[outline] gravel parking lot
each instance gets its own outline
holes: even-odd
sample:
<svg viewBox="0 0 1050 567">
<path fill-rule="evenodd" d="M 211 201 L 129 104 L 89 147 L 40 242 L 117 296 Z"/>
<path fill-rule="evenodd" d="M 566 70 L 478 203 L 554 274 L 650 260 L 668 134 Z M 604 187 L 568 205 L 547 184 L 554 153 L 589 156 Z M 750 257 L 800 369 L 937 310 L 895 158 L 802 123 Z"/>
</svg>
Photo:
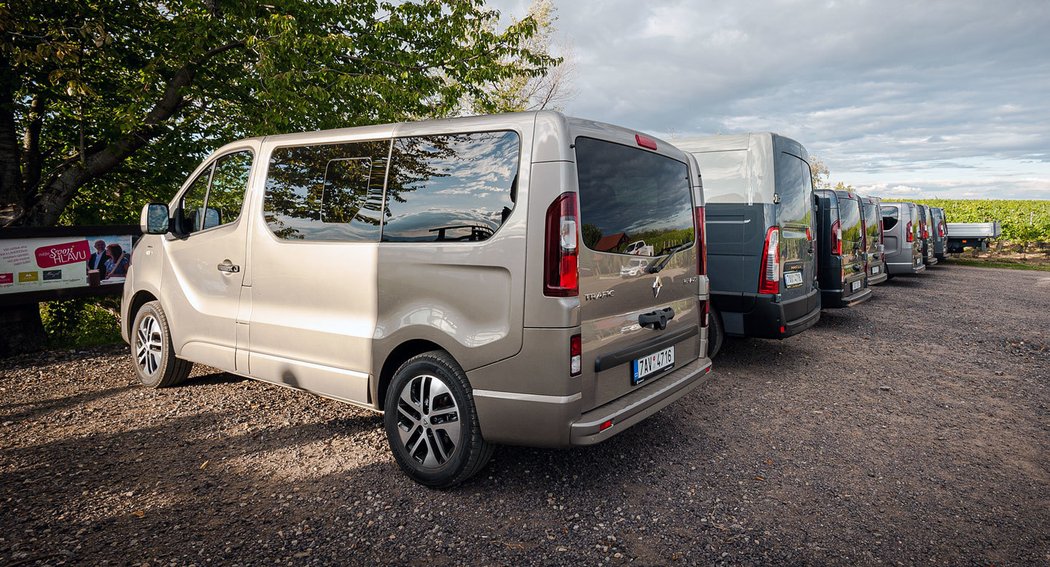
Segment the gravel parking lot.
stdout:
<svg viewBox="0 0 1050 567">
<path fill-rule="evenodd" d="M 379 415 L 314 396 L 199 368 L 186 386 L 153 392 L 137 386 L 126 347 L 54 353 L 0 360 L 0 564 L 321 564 L 508 565 L 857 563 L 1049 564 L 1050 548 L 1050 273 L 939 266 L 916 278 L 897 278 L 877 288 L 874 300 L 850 310 L 825 311 L 817 327 L 785 341 L 743 340 L 728 343 L 706 385 L 652 418 L 599 446 L 565 451 L 499 447 L 490 465 L 474 480 L 449 492 L 424 489 L 402 476 L 388 450 Z"/>
</svg>

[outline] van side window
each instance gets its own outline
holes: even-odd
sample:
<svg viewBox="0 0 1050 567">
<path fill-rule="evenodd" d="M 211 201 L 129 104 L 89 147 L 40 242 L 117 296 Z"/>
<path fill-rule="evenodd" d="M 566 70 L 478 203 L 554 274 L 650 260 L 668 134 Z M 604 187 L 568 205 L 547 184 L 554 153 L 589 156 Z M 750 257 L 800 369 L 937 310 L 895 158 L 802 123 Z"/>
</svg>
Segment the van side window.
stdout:
<svg viewBox="0 0 1050 567">
<path fill-rule="evenodd" d="M 382 231 L 382 242 L 460 241 L 482 241 L 488 239 L 505 221 L 514 208 L 519 160 L 519 138 L 515 132 L 500 131 L 445 135 L 417 136 L 396 139 L 393 144 L 390 171 L 387 183 L 385 218 Z"/>
<path fill-rule="evenodd" d="M 271 155 L 264 196 L 264 214 L 268 227 L 279 238 L 289 240 L 327 241 L 378 241 L 382 203 L 382 192 L 390 141 L 369 141 L 347 143 L 275 148 Z"/>
<path fill-rule="evenodd" d="M 232 222 L 238 218 L 242 208 L 253 159 L 253 154 L 248 151 L 240 151 L 222 157 L 216 162 L 209 189 L 202 229 L 211 228 Z"/>
<path fill-rule="evenodd" d="M 201 230 L 201 219 L 204 214 L 208 185 L 213 167 L 213 165 L 210 166 L 200 173 L 183 195 L 179 206 L 175 214 L 176 226 L 180 234 L 187 235 Z"/>
<path fill-rule="evenodd" d="M 232 222 L 238 218 L 242 208 L 253 159 L 253 154 L 249 151 L 238 151 L 221 157 L 199 174 L 183 195 L 178 209 L 175 213 L 175 222 L 179 233 L 186 235 Z"/>
<path fill-rule="evenodd" d="M 881 208 L 883 230 L 888 231 L 894 228 L 899 220 L 899 210 L 895 207 L 887 206 Z"/>
</svg>

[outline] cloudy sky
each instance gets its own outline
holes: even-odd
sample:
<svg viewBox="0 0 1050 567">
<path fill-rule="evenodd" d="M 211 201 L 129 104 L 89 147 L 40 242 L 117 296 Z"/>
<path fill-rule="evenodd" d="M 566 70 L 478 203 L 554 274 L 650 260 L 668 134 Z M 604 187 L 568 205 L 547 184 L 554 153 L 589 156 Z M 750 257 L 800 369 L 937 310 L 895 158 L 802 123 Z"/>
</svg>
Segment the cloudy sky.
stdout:
<svg viewBox="0 0 1050 567">
<path fill-rule="evenodd" d="M 922 0 L 825 1 L 785 0 L 734 2 L 699 0 L 554 0 L 558 15 L 556 41 L 569 45 L 574 53 L 573 98 L 563 105 L 566 113 L 648 131 L 671 140 L 692 135 L 771 130 L 799 140 L 830 167 L 832 182 L 842 181 L 880 196 L 1050 199 L 1050 0 Z M 522 17 L 530 0 L 489 0 L 506 17 Z"/>
</svg>

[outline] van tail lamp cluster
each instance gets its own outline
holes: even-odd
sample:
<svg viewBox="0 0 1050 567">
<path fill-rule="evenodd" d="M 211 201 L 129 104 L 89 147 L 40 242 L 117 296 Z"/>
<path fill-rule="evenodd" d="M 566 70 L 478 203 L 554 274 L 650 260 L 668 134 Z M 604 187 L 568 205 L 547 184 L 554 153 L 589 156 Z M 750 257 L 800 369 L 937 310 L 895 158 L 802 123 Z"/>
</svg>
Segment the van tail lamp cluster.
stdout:
<svg viewBox="0 0 1050 567">
<path fill-rule="evenodd" d="M 582 370 L 582 341 L 581 334 L 575 334 L 570 339 L 570 376 L 577 376 L 581 374 Z"/>
<path fill-rule="evenodd" d="M 836 220 L 832 225 L 831 230 L 831 244 L 832 254 L 837 255 L 842 255 L 842 233 L 840 221 Z"/>
<path fill-rule="evenodd" d="M 697 239 L 697 271 L 698 275 L 705 275 L 707 268 L 707 256 L 705 232 L 705 216 L 704 207 L 700 206 L 695 208 L 695 219 Z"/>
<path fill-rule="evenodd" d="M 655 140 L 641 134 L 635 134 L 636 142 L 638 146 L 652 150 L 657 150 L 657 144 Z"/>
<path fill-rule="evenodd" d="M 763 249 L 758 293 L 765 294 L 778 294 L 780 285 L 781 273 L 780 250 L 780 231 L 779 227 L 771 227 L 767 232 Z"/>
<path fill-rule="evenodd" d="M 710 300 L 700 301 L 701 313 L 701 327 L 708 327 L 709 323 L 710 305 Z"/>
<path fill-rule="evenodd" d="M 574 193 L 567 192 L 560 195 L 547 209 L 546 216 L 544 279 L 544 295 L 555 297 L 576 297 L 579 293 L 578 259 L 579 255 L 579 227 L 577 201 Z"/>
<path fill-rule="evenodd" d="M 946 234 L 945 233 L 945 224 L 943 223 L 939 223 L 938 226 L 938 233 L 939 237 L 944 238 Z"/>
<path fill-rule="evenodd" d="M 915 235 L 914 235 L 912 222 L 909 221 L 906 226 L 906 242 L 913 242 Z"/>
</svg>

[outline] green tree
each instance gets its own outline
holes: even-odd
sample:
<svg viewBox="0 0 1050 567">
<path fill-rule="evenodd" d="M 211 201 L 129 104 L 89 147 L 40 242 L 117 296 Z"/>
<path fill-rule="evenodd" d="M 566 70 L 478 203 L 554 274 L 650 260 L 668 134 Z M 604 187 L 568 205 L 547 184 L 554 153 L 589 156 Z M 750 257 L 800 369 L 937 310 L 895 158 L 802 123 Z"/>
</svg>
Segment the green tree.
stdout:
<svg viewBox="0 0 1050 567">
<path fill-rule="evenodd" d="M 431 0 L 407 4 L 375 1 L 275 0 L 267 3 L 187 0 L 160 3 L 141 0 L 39 0 L 0 4 L 0 225 L 55 225 L 71 201 L 90 212 L 68 220 L 105 220 L 107 208 L 127 209 L 159 194 L 170 196 L 173 185 L 208 148 L 245 136 L 454 115 L 466 97 L 485 107 L 494 99 L 492 86 L 517 77 L 540 77 L 559 60 L 531 47 L 538 23 L 531 15 L 497 31 L 498 12 L 484 8 L 483 0 Z"/>
<path fill-rule="evenodd" d="M 830 189 L 832 186 L 830 182 L 830 171 L 826 164 L 819 157 L 811 155 L 809 162 L 813 184 L 815 189 Z"/>
<path fill-rule="evenodd" d="M 0 227 L 130 222 L 145 201 L 167 201 L 188 171 L 211 149 L 241 137 L 456 115 L 468 99 L 482 108 L 495 106 L 495 85 L 520 77 L 540 77 L 561 60 L 541 50 L 530 40 L 540 29 L 532 15 L 499 30 L 499 12 L 485 8 L 483 0 L 425 0 L 414 2 L 367 0 L 274 0 L 264 3 L 224 0 L 0 0 Z M 22 351 L 43 341 L 37 306 L 4 309 L 5 328 L 35 329 L 34 338 L 10 336 L 6 343 Z"/>
</svg>

